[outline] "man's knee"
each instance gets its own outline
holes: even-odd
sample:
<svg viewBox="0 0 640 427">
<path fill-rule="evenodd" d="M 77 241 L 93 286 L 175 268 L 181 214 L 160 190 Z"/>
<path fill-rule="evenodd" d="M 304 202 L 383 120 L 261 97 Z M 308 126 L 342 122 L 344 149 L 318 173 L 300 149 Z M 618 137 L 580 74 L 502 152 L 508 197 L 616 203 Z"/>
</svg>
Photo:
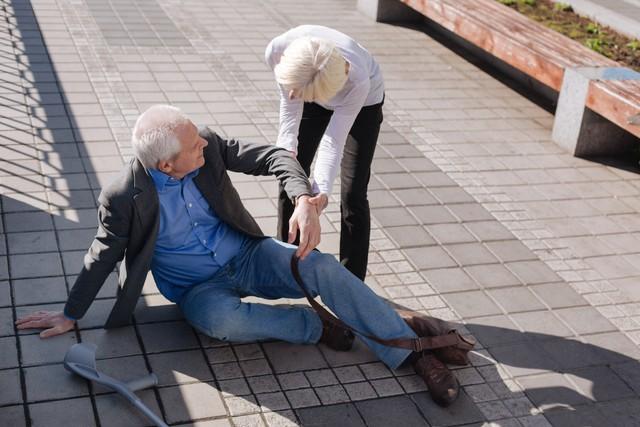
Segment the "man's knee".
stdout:
<svg viewBox="0 0 640 427">
<path fill-rule="evenodd" d="M 222 341 L 234 341 L 241 330 L 246 324 L 244 320 L 246 316 L 243 313 L 242 303 L 236 304 L 227 304 L 211 311 L 207 316 L 206 325 L 202 325 L 207 335 Z"/>
</svg>

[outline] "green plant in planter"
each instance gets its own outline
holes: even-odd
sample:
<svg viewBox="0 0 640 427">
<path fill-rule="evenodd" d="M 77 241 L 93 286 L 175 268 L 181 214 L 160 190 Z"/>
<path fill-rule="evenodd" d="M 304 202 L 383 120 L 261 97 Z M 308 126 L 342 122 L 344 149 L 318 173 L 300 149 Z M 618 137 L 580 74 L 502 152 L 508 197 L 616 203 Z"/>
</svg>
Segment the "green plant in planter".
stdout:
<svg viewBox="0 0 640 427">
<path fill-rule="evenodd" d="M 572 6 L 566 3 L 559 2 L 554 4 L 554 9 L 558 11 L 567 12 L 571 12 L 573 11 Z"/>
<path fill-rule="evenodd" d="M 516 0 L 497 0 L 502 4 L 508 6 L 512 6 L 516 4 Z"/>
<path fill-rule="evenodd" d="M 536 6 L 536 0 L 522 0 L 522 3 L 529 6 Z"/>
<path fill-rule="evenodd" d="M 590 38 L 585 41 L 585 45 L 591 49 L 599 53 L 603 53 L 603 47 L 602 40 L 597 38 Z"/>
<path fill-rule="evenodd" d="M 640 40 L 636 39 L 635 39 L 625 45 L 625 46 L 634 52 L 639 50 L 640 48 Z"/>
<path fill-rule="evenodd" d="M 600 34 L 601 31 L 599 25 L 595 23 L 591 22 L 589 22 L 586 27 L 587 32 L 588 32 L 595 35 Z"/>
</svg>

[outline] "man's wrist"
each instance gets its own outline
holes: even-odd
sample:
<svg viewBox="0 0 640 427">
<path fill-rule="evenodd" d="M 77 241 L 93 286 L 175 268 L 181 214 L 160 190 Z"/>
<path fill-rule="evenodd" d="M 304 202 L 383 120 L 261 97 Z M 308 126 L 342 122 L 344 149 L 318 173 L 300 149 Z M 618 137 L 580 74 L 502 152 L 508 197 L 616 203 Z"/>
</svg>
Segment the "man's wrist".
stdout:
<svg viewBox="0 0 640 427">
<path fill-rule="evenodd" d="M 296 207 L 302 202 L 309 199 L 312 196 L 308 194 L 302 194 L 297 196 L 296 195 L 294 202 L 294 206 Z"/>
<path fill-rule="evenodd" d="M 74 322 L 78 320 L 77 319 L 67 314 L 66 309 L 64 309 L 62 315 L 63 313 L 63 318 L 64 316 L 67 320 L 74 321 Z"/>
</svg>

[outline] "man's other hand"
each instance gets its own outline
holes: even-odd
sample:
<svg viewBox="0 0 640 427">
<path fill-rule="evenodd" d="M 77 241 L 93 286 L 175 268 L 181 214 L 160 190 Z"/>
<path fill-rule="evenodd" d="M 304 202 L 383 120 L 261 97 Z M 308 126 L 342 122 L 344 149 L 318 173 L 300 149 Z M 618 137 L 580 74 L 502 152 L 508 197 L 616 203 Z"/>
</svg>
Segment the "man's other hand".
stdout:
<svg viewBox="0 0 640 427">
<path fill-rule="evenodd" d="M 75 321 L 65 317 L 62 312 L 39 311 L 20 318 L 15 323 L 18 329 L 45 329 L 40 334 L 40 338 L 46 338 L 62 334 L 74 328 Z"/>
<path fill-rule="evenodd" d="M 321 232 L 317 207 L 309 201 L 310 196 L 304 195 L 297 198 L 295 209 L 289 221 L 289 228 L 288 243 L 294 243 L 298 230 L 300 231 L 300 241 L 296 254 L 302 261 L 320 242 L 320 234 Z"/>
</svg>

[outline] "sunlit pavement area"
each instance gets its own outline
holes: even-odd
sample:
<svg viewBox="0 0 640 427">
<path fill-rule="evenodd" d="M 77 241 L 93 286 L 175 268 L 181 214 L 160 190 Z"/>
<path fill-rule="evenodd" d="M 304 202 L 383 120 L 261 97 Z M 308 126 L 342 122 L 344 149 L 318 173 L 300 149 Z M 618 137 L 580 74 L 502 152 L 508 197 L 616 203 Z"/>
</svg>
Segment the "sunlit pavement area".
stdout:
<svg viewBox="0 0 640 427">
<path fill-rule="evenodd" d="M 149 422 L 119 396 L 70 375 L 61 365 L 66 350 L 77 341 L 98 344 L 98 368 L 125 381 L 153 370 L 160 378 L 160 386 L 139 393 L 147 405 L 172 425 L 223 426 L 460 426 L 464 425 L 529 426 L 640 425 L 640 322 L 640 177 L 636 173 L 572 157 L 550 141 L 552 115 L 417 29 L 373 22 L 357 11 L 355 0 L 283 1 L 157 0 L 0 0 L 0 355 L 0 426 L 143 426 Z M 276 342 L 229 345 L 198 334 L 184 322 L 178 309 L 160 296 L 150 278 L 131 326 L 107 331 L 101 328 L 114 302 L 117 285 L 114 271 L 74 333 L 42 341 L 35 331 L 16 332 L 14 318 L 38 309 L 61 309 L 95 231 L 97 194 L 131 156 L 130 130 L 138 114 L 155 103 L 171 103 L 183 109 L 196 122 L 229 137 L 274 144 L 277 135 L 278 99 L 273 77 L 262 56 L 269 39 L 302 22 L 328 25 L 351 35 L 369 49 L 381 64 L 386 83 L 385 117 L 369 188 L 373 228 L 367 284 L 391 303 L 456 322 L 479 341 L 471 366 L 454 369 L 463 389 L 457 402 L 445 410 L 434 404 L 412 367 L 389 371 L 359 342 L 351 353 L 336 353 L 323 346 L 302 346 Z M 275 234 L 277 185 L 274 179 L 233 175 L 238 190 L 266 233 Z M 337 190 L 323 220 L 322 250 L 337 254 L 340 222 Z"/>
</svg>

